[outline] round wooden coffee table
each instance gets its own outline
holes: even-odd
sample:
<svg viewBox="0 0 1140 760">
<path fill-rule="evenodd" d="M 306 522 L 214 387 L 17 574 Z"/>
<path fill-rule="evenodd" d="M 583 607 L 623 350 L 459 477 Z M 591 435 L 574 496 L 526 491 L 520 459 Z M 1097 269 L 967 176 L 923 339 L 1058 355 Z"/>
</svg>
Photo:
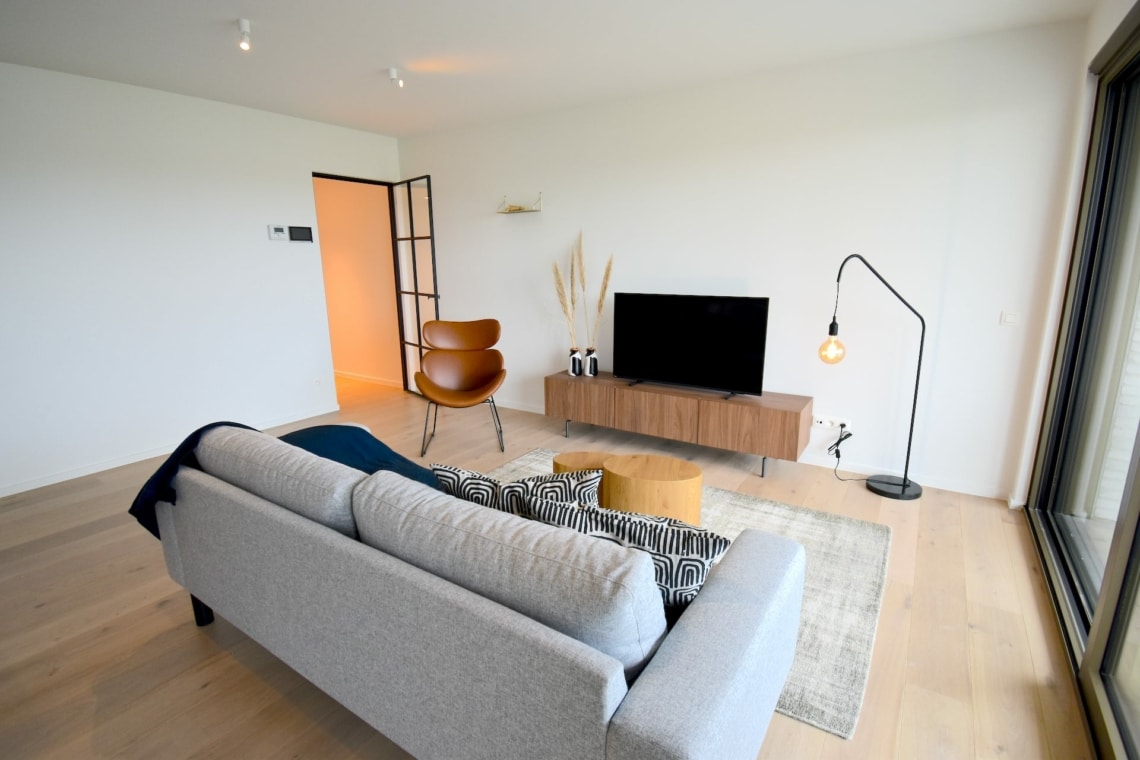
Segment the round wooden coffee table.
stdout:
<svg viewBox="0 0 1140 760">
<path fill-rule="evenodd" d="M 605 459 L 603 466 L 604 499 L 602 506 L 611 509 L 635 512 L 673 518 L 695 525 L 700 525 L 701 488 L 702 472 L 696 464 L 673 457 L 650 454 L 613 455 Z"/>
<path fill-rule="evenodd" d="M 595 451 L 573 451 L 559 453 L 554 457 L 552 465 L 553 473 L 560 473 L 594 469 L 601 470 L 605 460 L 612 456 L 611 452 Z"/>
</svg>

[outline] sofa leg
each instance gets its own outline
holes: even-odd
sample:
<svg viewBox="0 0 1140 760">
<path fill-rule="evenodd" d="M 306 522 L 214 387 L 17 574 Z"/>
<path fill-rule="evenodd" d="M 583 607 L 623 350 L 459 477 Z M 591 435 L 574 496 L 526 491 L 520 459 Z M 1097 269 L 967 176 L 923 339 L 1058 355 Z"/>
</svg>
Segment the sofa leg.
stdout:
<svg viewBox="0 0 1140 760">
<path fill-rule="evenodd" d="M 209 625 L 214 621 L 214 613 L 212 609 L 192 594 L 191 599 L 196 626 L 203 627 Z"/>
</svg>

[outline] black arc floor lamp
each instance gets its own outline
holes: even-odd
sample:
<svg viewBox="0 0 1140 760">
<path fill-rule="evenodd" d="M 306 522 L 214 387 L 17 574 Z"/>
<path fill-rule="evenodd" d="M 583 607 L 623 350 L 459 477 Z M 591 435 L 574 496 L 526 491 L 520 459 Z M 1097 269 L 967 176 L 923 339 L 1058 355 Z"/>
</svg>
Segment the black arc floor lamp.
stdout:
<svg viewBox="0 0 1140 760">
<path fill-rule="evenodd" d="M 922 487 L 908 478 L 914 426 L 925 336 L 925 320 L 861 255 L 853 254 L 842 261 L 837 277 L 835 308 L 828 332 L 829 337 L 819 348 L 819 358 L 827 364 L 835 364 L 843 359 L 846 349 L 838 339 L 838 326 L 837 317 L 840 279 L 847 263 L 853 259 L 857 259 L 905 306 L 917 317 L 921 325 L 921 334 L 909 431 L 905 466 L 902 478 L 886 475 L 874 475 L 867 479 L 867 488 L 876 494 L 889 498 L 903 500 L 918 499 L 922 494 Z"/>
</svg>

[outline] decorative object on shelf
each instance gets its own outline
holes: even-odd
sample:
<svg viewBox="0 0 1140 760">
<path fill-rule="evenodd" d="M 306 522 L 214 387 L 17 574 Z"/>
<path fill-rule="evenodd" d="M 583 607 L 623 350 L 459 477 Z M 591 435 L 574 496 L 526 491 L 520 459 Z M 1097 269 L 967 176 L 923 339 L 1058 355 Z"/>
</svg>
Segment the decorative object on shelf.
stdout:
<svg viewBox="0 0 1140 760">
<path fill-rule="evenodd" d="M 587 344 L 585 374 L 589 376 L 595 376 L 597 372 L 596 340 L 597 332 L 603 312 L 613 265 L 613 255 L 611 254 L 607 262 L 600 285 L 598 298 L 592 328 L 587 312 L 586 317 Z M 579 271 L 582 275 L 583 281 L 583 290 L 585 290 L 584 261 L 582 251 L 582 237 L 580 231 L 576 249 L 576 253 L 579 259 Z"/>
<path fill-rule="evenodd" d="M 598 369 L 596 350 L 593 348 L 587 348 L 586 352 L 583 358 L 583 374 L 589 377 L 593 377 L 597 375 Z"/>
<path fill-rule="evenodd" d="M 540 192 L 536 201 L 532 205 L 509 204 L 505 194 L 497 210 L 497 213 L 504 214 L 510 214 L 536 212 L 542 212 L 542 193 Z"/>
<path fill-rule="evenodd" d="M 579 293 L 584 297 L 586 292 L 586 281 L 581 230 L 571 250 L 568 282 L 563 276 L 562 271 L 557 262 L 552 264 L 557 294 L 570 334 L 571 346 L 569 375 L 597 376 L 598 364 L 595 342 L 598 327 L 603 311 L 613 264 L 612 253 L 607 263 L 601 283 L 592 327 L 587 305 L 583 301 L 583 308 L 588 345 L 584 357 L 579 353 L 576 329 L 577 308 Z"/>
<path fill-rule="evenodd" d="M 577 307 L 577 273 L 575 259 L 572 255 L 570 265 L 569 290 L 557 262 L 553 262 L 553 272 L 558 299 L 569 331 L 571 345 L 569 357 L 569 375 L 574 376 L 581 374 L 581 357 L 576 336 L 575 318 Z"/>
<path fill-rule="evenodd" d="M 917 406 L 919 384 L 925 335 L 925 320 L 861 255 L 853 254 L 842 261 L 837 277 L 836 292 L 836 302 L 832 320 L 829 327 L 829 337 L 819 348 L 818 354 L 825 363 L 834 364 L 842 360 L 845 354 L 845 348 L 838 338 L 838 329 L 837 316 L 839 293 L 839 285 L 844 266 L 852 259 L 857 259 L 908 309 L 918 318 L 921 326 L 920 340 L 906 456 L 903 476 L 874 475 L 867 479 L 867 488 L 877 494 L 891 499 L 910 500 L 919 498 L 922 494 L 922 487 L 908 478 L 915 415 Z"/>
<path fill-rule="evenodd" d="M 573 376 L 579 376 L 583 374 L 583 357 L 580 351 L 576 348 L 571 348 L 569 355 L 568 375 Z"/>
</svg>

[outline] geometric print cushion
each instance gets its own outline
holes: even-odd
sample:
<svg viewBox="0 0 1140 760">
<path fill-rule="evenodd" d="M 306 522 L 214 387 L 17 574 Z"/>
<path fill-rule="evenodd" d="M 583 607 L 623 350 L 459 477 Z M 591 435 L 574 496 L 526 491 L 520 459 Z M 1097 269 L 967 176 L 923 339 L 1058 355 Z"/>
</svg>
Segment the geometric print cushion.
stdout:
<svg viewBox="0 0 1140 760">
<path fill-rule="evenodd" d="M 598 491 L 602 477 L 602 470 L 583 470 L 577 471 L 534 476 L 507 483 L 501 484 L 500 495 L 501 509 L 520 515 L 527 516 L 527 500 L 533 498 L 540 498 L 563 503 L 572 503 L 576 506 L 595 508 L 598 504 Z"/>
<path fill-rule="evenodd" d="M 527 503 L 528 516 L 546 523 L 571 528 L 585 534 L 613 541 L 621 545 L 646 551 L 653 558 L 656 580 L 665 606 L 674 614 L 682 609 L 697 596 L 712 566 L 729 547 L 731 540 L 704 529 L 673 519 L 599 508 L 580 508 L 574 504 L 562 503 L 540 498 L 530 498 Z"/>
<path fill-rule="evenodd" d="M 445 493 L 480 505 L 517 515 L 524 515 L 526 498 L 530 496 L 537 496 L 565 502 L 575 502 L 584 506 L 598 506 L 598 490 L 602 475 L 600 470 L 563 473 L 536 476 L 509 483 L 502 483 L 482 473 L 448 465 L 432 464 L 432 471 L 440 483 Z"/>
<path fill-rule="evenodd" d="M 447 465 L 432 464 L 431 468 L 446 494 L 484 506 L 501 509 L 500 492 L 500 482 L 481 473 Z"/>
</svg>

